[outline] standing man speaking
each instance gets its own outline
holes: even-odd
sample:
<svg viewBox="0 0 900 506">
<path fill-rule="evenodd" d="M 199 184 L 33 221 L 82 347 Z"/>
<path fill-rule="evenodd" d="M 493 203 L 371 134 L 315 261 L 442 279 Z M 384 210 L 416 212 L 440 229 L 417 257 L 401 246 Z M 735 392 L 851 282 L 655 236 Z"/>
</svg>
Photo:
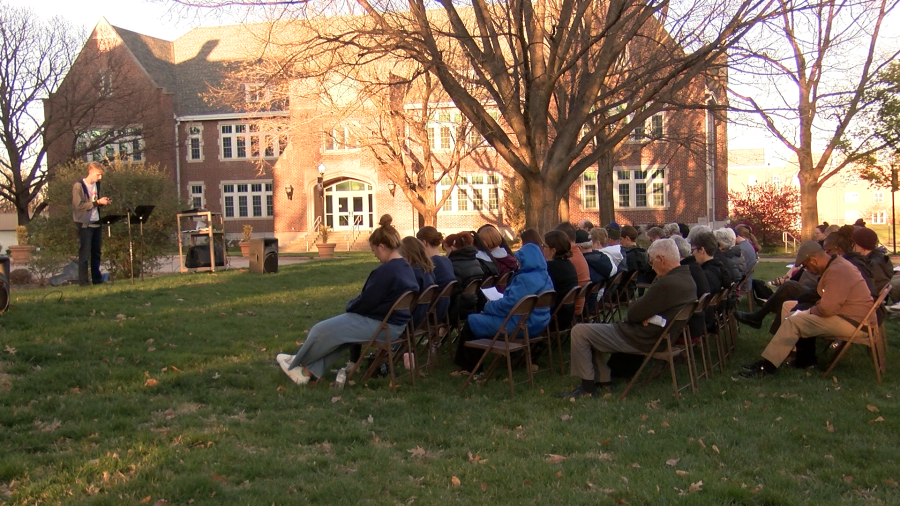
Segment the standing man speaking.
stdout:
<svg viewBox="0 0 900 506">
<path fill-rule="evenodd" d="M 97 162 L 91 162 L 88 166 L 88 175 L 74 184 L 72 191 L 72 209 L 73 219 L 78 228 L 79 238 L 79 285 L 86 286 L 103 283 L 100 267 L 102 236 L 102 230 L 100 224 L 99 207 L 108 205 L 112 201 L 107 197 L 100 197 L 100 181 L 104 173 L 103 167 Z"/>
</svg>

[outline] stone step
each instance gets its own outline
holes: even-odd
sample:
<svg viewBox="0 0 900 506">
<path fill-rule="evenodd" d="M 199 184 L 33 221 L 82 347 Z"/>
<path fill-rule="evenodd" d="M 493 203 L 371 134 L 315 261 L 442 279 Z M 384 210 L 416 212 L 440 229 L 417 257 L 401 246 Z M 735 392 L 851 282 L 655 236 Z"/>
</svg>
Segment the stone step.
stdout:
<svg viewBox="0 0 900 506">
<path fill-rule="evenodd" d="M 348 248 L 348 244 L 351 238 L 351 232 L 341 231 L 329 233 L 329 242 L 337 244 L 335 252 L 349 251 L 368 251 L 369 247 L 368 242 L 369 231 L 361 231 L 357 232 L 356 240 L 350 243 Z M 279 247 L 279 251 L 283 253 L 289 253 L 316 252 L 315 242 L 318 242 L 318 236 L 310 232 L 307 243 L 307 236 L 302 236 L 288 244 Z M 309 249 L 307 251 L 307 244 Z"/>
</svg>

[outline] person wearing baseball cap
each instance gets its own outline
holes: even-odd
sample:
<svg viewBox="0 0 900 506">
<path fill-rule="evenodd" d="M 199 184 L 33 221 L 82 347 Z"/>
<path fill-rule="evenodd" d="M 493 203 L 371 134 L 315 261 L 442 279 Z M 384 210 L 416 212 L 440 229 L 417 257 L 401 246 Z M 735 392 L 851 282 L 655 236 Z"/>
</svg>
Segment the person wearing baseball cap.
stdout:
<svg viewBox="0 0 900 506">
<path fill-rule="evenodd" d="M 856 267 L 841 256 L 831 256 L 815 241 L 810 240 L 800 244 L 794 265 L 802 266 L 812 273 L 820 276 L 816 290 L 821 298 L 808 310 L 789 312 L 794 309 L 795 301 L 785 302 L 782 312 L 786 317 L 762 354 L 762 359 L 752 364 L 742 366 L 741 378 L 758 378 L 774 374 L 801 338 L 826 336 L 849 337 L 864 318 L 873 304 L 873 300 L 866 282 Z"/>
</svg>

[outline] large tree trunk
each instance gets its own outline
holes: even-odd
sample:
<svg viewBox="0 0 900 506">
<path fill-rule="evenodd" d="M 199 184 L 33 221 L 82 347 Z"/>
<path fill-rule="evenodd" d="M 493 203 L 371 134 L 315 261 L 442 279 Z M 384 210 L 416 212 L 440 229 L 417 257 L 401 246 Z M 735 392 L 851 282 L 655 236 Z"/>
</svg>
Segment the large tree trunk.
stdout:
<svg viewBox="0 0 900 506">
<path fill-rule="evenodd" d="M 814 171 L 811 153 L 808 157 L 801 154 L 798 158 L 800 186 L 801 216 L 802 227 L 801 234 L 801 239 L 806 240 L 811 240 L 814 236 L 814 229 L 818 223 L 817 195 L 820 187 L 818 180 L 818 176 Z"/>
<path fill-rule="evenodd" d="M 598 175 L 597 179 L 598 189 L 599 221 L 596 225 L 600 226 L 615 221 L 615 206 L 613 189 L 612 152 L 607 152 L 598 162 Z"/>
<path fill-rule="evenodd" d="M 16 208 L 17 214 L 17 221 L 18 225 L 27 225 L 31 222 L 31 217 L 28 210 L 29 202 L 25 199 L 17 196 Z"/>
<path fill-rule="evenodd" d="M 554 229 L 562 220 L 559 214 L 562 202 L 562 197 L 556 189 L 535 177 L 524 178 L 525 186 L 524 190 L 526 220 L 525 228 L 533 228 L 542 234 Z"/>
</svg>

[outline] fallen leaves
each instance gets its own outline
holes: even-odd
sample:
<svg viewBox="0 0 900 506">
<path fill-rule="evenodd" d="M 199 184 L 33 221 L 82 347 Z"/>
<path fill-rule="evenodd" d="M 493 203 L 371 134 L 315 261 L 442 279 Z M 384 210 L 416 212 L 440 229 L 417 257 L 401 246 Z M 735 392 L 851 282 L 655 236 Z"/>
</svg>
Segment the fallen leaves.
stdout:
<svg viewBox="0 0 900 506">
<path fill-rule="evenodd" d="M 834 433 L 835 431 L 835 427 L 831 424 L 830 420 L 826 420 L 826 428 L 829 433 Z"/>
<path fill-rule="evenodd" d="M 11 355 L 15 355 L 17 352 L 16 348 L 13 347 L 7 344 L 5 347 L 5 352 Z"/>
<path fill-rule="evenodd" d="M 874 419 L 869 421 L 869 424 L 875 423 L 884 422 L 884 418 L 882 416 L 878 416 L 878 417 Z"/>
<path fill-rule="evenodd" d="M 565 456 L 554 454 L 547 454 L 547 459 L 545 460 L 549 463 L 554 464 L 560 463 L 566 460 L 568 458 Z"/>
<path fill-rule="evenodd" d="M 457 487 L 458 487 L 462 484 L 461 483 L 460 479 L 456 476 L 452 476 L 451 481 L 452 486 Z"/>
<path fill-rule="evenodd" d="M 477 453 L 473 456 L 472 452 L 468 452 L 468 462 L 474 464 L 483 464 L 487 462 L 489 460 L 483 458 L 478 454 Z"/>
<path fill-rule="evenodd" d="M 682 477 L 687 476 L 690 474 L 688 471 L 681 470 L 677 470 L 675 471 L 676 475 L 677 475 Z"/>
<path fill-rule="evenodd" d="M 427 455 L 427 451 L 420 446 L 416 447 L 406 451 L 411 455 L 412 458 L 425 458 Z"/>
<path fill-rule="evenodd" d="M 159 384 L 158 380 L 151 378 L 150 378 L 145 381 L 144 386 L 145 387 L 151 387 L 158 386 Z"/>
<path fill-rule="evenodd" d="M 567 421 L 571 419 L 572 417 L 572 416 L 568 414 L 564 414 L 560 417 L 562 421 Z"/>
<path fill-rule="evenodd" d="M 677 465 L 680 460 L 680 458 L 674 458 L 666 461 L 666 464 L 673 467 Z"/>
<path fill-rule="evenodd" d="M 879 408 L 873 405 L 867 405 L 866 408 L 869 412 L 875 413 L 879 412 Z"/>
</svg>

